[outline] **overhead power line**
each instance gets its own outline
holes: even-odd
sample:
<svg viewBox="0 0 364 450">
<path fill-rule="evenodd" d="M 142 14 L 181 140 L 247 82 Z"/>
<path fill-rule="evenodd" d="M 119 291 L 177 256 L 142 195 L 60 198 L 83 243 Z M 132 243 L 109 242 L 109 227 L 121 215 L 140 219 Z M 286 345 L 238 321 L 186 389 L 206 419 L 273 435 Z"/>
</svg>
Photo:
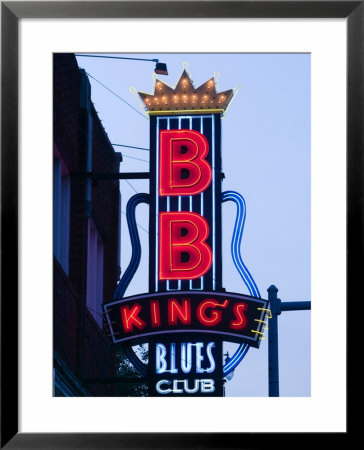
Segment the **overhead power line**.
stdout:
<svg viewBox="0 0 364 450">
<path fill-rule="evenodd" d="M 140 150 L 149 151 L 151 150 L 147 148 L 145 148 L 139 147 L 127 145 L 117 144 L 112 144 L 110 145 L 121 147 L 131 148 Z"/>
<path fill-rule="evenodd" d="M 98 83 L 115 96 L 120 100 L 126 104 L 130 107 L 136 112 L 140 115 L 147 120 L 148 120 L 148 118 L 138 110 L 135 108 L 129 103 L 113 91 L 100 81 L 87 72 L 86 73 L 86 74 Z"/>
<path fill-rule="evenodd" d="M 150 162 L 147 160 L 143 160 L 145 159 L 138 158 L 123 154 L 123 157 L 125 157 L 136 160 L 148 163 Z"/>
</svg>

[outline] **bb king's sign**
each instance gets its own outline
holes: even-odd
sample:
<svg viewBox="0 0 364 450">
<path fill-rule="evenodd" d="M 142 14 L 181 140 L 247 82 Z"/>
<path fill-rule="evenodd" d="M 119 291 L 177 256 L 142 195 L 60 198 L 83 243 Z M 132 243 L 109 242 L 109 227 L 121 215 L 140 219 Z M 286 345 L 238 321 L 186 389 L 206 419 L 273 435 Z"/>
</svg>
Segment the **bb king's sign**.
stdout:
<svg viewBox="0 0 364 450">
<path fill-rule="evenodd" d="M 231 191 L 222 192 L 221 151 L 221 118 L 233 96 L 233 90 L 217 93 L 213 77 L 197 89 L 192 83 L 185 69 L 174 89 L 157 79 L 153 95 L 138 93 L 150 118 L 150 194 L 137 194 L 128 201 L 127 215 L 133 249 L 131 261 L 116 290 L 113 301 L 103 305 L 113 343 L 121 345 L 134 365 L 149 381 L 149 395 L 172 396 L 194 395 L 205 396 L 222 396 L 224 378 L 243 358 L 250 346 L 259 347 L 266 323 L 267 301 L 260 298 L 259 291 L 240 254 L 240 246 L 245 217 L 245 202 L 239 193 Z M 221 206 L 223 201 L 233 201 L 238 207 L 231 248 L 233 261 L 251 295 L 226 292 L 222 285 Z M 140 261 L 141 251 L 135 219 L 135 207 L 142 202 L 149 204 L 149 292 L 131 297 L 123 297 Z M 142 342 L 149 342 L 149 365 L 142 364 L 131 346 Z M 223 364 L 223 340 L 240 344 L 232 358 Z"/>
</svg>

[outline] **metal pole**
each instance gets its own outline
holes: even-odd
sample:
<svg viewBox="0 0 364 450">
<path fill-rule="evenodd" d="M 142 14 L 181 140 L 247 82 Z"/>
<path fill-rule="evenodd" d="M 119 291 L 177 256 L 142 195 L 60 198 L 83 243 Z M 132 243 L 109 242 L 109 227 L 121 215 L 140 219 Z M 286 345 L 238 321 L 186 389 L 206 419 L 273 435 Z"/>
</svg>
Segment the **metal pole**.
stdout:
<svg viewBox="0 0 364 450">
<path fill-rule="evenodd" d="M 133 60 L 144 61 L 149 61 L 158 63 L 160 61 L 157 59 L 149 59 L 143 58 L 125 57 L 106 56 L 104 55 L 95 55 L 81 54 L 75 53 L 75 56 L 84 57 L 102 58 L 115 59 Z"/>
<path fill-rule="evenodd" d="M 311 302 L 309 301 L 298 301 L 296 302 L 282 302 L 280 305 L 280 310 L 283 311 L 289 311 L 306 310 L 310 310 L 311 308 Z"/>
<path fill-rule="evenodd" d="M 279 397 L 279 373 L 278 350 L 278 315 L 281 313 L 280 308 L 280 301 L 277 297 L 278 289 L 272 284 L 268 289 L 268 298 L 272 315 L 272 317 L 269 322 L 268 338 L 269 342 L 268 348 L 269 390 L 269 397 Z"/>
</svg>

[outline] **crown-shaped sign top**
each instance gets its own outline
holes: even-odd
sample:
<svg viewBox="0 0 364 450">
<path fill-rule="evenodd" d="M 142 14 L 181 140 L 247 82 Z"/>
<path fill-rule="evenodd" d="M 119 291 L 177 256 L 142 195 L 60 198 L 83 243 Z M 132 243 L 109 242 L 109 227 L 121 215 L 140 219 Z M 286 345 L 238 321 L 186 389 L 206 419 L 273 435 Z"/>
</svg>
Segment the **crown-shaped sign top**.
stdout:
<svg viewBox="0 0 364 450">
<path fill-rule="evenodd" d="M 159 79 L 156 80 L 154 94 L 148 94 L 141 92 L 137 92 L 151 115 L 166 114 L 186 113 L 193 114 L 208 112 L 223 113 L 228 106 L 234 94 L 232 89 L 222 92 L 216 92 L 215 81 L 213 77 L 197 88 L 195 88 L 186 70 L 183 70 L 181 76 L 174 89 L 169 86 Z"/>
</svg>

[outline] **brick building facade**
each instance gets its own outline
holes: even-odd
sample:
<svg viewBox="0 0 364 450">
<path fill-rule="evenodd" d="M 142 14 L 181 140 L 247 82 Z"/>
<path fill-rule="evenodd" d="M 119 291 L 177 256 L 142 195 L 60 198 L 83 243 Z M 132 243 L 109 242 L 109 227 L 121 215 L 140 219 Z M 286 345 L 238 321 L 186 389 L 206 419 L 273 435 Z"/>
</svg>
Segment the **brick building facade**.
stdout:
<svg viewBox="0 0 364 450">
<path fill-rule="evenodd" d="M 120 276 L 120 201 L 119 180 L 87 177 L 84 173 L 103 174 L 118 173 L 122 158 L 120 153 L 115 152 L 93 106 L 90 95 L 91 88 L 87 75 L 78 65 L 73 54 L 54 54 L 54 84 L 53 88 L 54 102 L 53 148 L 54 156 L 54 215 L 53 219 L 54 227 L 54 334 L 53 338 L 54 354 L 54 396 L 113 396 L 112 386 L 102 383 L 103 379 L 114 375 L 114 354 L 103 326 L 102 303 L 111 300 Z"/>
</svg>

